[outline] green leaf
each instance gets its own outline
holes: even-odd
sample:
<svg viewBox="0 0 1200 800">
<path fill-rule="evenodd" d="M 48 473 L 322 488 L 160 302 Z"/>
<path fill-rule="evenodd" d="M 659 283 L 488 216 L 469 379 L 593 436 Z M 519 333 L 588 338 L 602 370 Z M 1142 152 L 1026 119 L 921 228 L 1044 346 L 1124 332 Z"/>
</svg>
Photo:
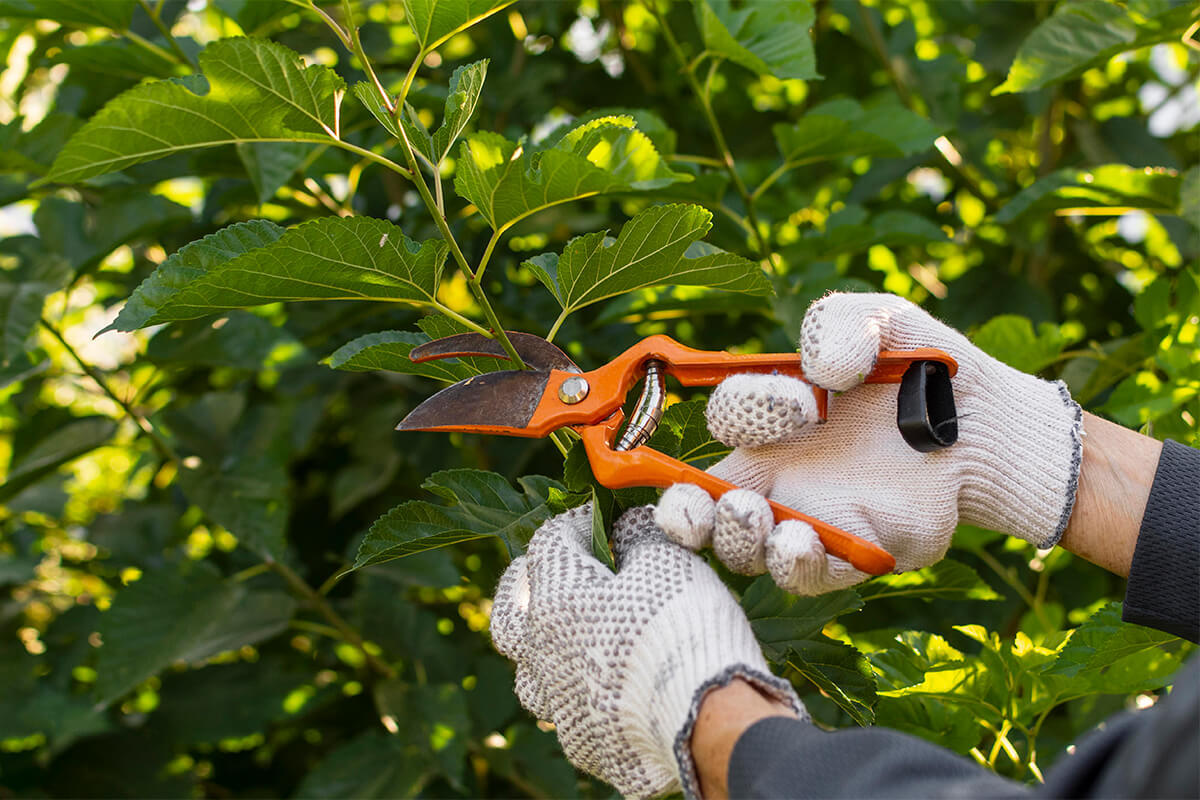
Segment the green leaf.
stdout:
<svg viewBox="0 0 1200 800">
<path fill-rule="evenodd" d="M 287 230 L 267 220 L 254 220 L 235 224 L 188 244 L 166 259 L 140 284 L 107 330 L 131 331 L 155 323 L 160 311 L 176 293 L 211 270 L 234 259 L 238 256 L 277 241 Z"/>
<path fill-rule="evenodd" d="M 140 85 L 116 97 L 74 135 L 58 156 L 45 181 L 76 182 L 191 149 L 244 142 L 329 141 L 336 138 L 339 106 L 345 85 L 333 70 L 323 66 L 305 67 L 299 55 L 283 46 L 260 39 L 240 38 L 215 41 L 198 56 L 204 75 L 182 80 L 161 80 Z"/>
<path fill-rule="evenodd" d="M 358 337 L 340 348 L 328 357 L 327 362 L 331 368 L 350 371 L 373 371 L 380 370 L 411 374 L 451 383 L 476 375 L 507 368 L 511 364 L 508 360 L 487 357 L 440 359 L 419 363 L 411 361 L 408 354 L 413 347 L 431 341 L 431 337 L 423 332 L 384 331 Z"/>
<path fill-rule="evenodd" d="M 993 318 L 983 325 L 972 338 L 974 344 L 988 354 L 1009 365 L 1028 373 L 1035 373 L 1055 362 L 1064 349 L 1076 340 L 1063 334 L 1058 325 L 1045 322 L 1038 325 L 1038 333 L 1034 333 L 1032 322 L 1028 318 L 1015 315 L 1003 315 Z"/>
<path fill-rule="evenodd" d="M 422 53 L 432 50 L 456 33 L 469 27 L 512 3 L 516 0 L 403 0 L 406 20 L 413 31 Z"/>
<path fill-rule="evenodd" d="M 169 258 L 139 287 L 129 305 L 140 297 L 135 313 L 125 320 L 123 311 L 113 326 L 120 331 L 162 322 L 191 319 L 223 311 L 281 301 L 328 300 L 391 300 L 433 305 L 448 245 L 442 240 L 431 240 L 419 245 L 406 237 L 399 228 L 387 221 L 366 217 L 325 217 L 287 230 L 271 242 L 279 229 L 269 223 L 243 223 L 227 236 L 228 228 L 201 242 L 204 246 L 182 257 L 191 245 L 179 251 L 180 260 L 173 264 Z"/>
<path fill-rule="evenodd" d="M 781 661 L 788 650 L 817 635 L 827 623 L 841 615 L 859 610 L 863 607 L 863 601 L 853 589 L 840 590 L 815 597 L 801 597 L 789 594 L 778 587 L 770 576 L 761 576 L 755 580 L 743 594 L 741 603 L 753 630 L 768 659 L 772 661 Z"/>
<path fill-rule="evenodd" d="M 683 462 L 705 469 L 730 452 L 731 448 L 714 439 L 708 429 L 705 413 L 708 400 L 701 398 L 673 403 L 665 409 L 658 429 L 648 442 L 649 446 Z"/>
<path fill-rule="evenodd" d="M 944 559 L 931 566 L 903 573 L 878 577 L 857 587 L 857 592 L 864 601 L 903 597 L 907 598 L 918 597 L 926 600 L 948 598 L 971 600 L 998 600 L 1002 598 L 969 566 L 949 559 Z"/>
<path fill-rule="evenodd" d="M 1004 83 L 993 90 L 993 94 L 1030 91 L 1065 81 L 1093 67 L 1101 67 L 1113 56 L 1161 42 L 1180 39 L 1190 25 L 1195 12 L 1193 7 L 1186 3 L 1174 6 L 1152 0 L 1135 0 L 1119 4 L 1101 0 L 1067 0 L 1056 7 L 1053 14 L 1039 25 L 1020 46 Z"/>
<path fill-rule="evenodd" d="M 1194 166 L 1183 173 L 1181 181 L 1180 198 L 1180 215 L 1194 226 L 1200 229 L 1200 166 Z"/>
<path fill-rule="evenodd" d="M 591 526 L 591 547 L 593 555 L 611 571 L 616 572 L 615 559 L 609 543 L 608 531 L 611 524 L 603 510 L 607 504 L 597 494 L 597 488 L 592 486 Z"/>
<path fill-rule="evenodd" d="M 787 664 L 816 685 L 821 692 L 839 706 L 861 726 L 870 726 L 874 721 L 873 707 L 877 700 L 874 673 L 866 656 L 855 648 L 821 634 L 818 638 L 791 643 L 785 657 Z"/>
<path fill-rule="evenodd" d="M 731 0 L 697 0 L 694 6 L 697 23 L 707 49 L 759 74 L 769 74 L 780 79 L 819 79 L 810 31 L 815 21 L 814 9 L 808 0 L 747 0 L 738 4 Z"/>
<path fill-rule="evenodd" d="M 995 216 L 995 221 L 1006 225 L 1031 214 L 1041 214 L 1061 209 L 1103 207 L 1138 208 L 1154 213 L 1180 214 L 1182 180 L 1176 171 L 1162 168 L 1136 168 L 1121 164 L 1107 164 L 1088 170 L 1062 169 L 1040 179 L 1014 196 Z"/>
<path fill-rule="evenodd" d="M 770 282 L 757 264 L 699 241 L 711 227 L 712 214 L 707 209 L 693 205 L 667 205 L 648 208 L 626 223 L 615 241 L 602 231 L 575 238 L 568 242 L 561 257 L 554 254 L 544 254 L 524 263 L 553 293 L 567 315 L 587 305 L 618 295 L 657 284 L 696 285 L 761 295 L 771 293 Z"/>
<path fill-rule="evenodd" d="M 264 203 L 273 198 L 278 190 L 289 182 L 292 176 L 308 156 L 312 146 L 299 142 L 242 142 L 237 144 L 237 152 L 255 189 L 259 203 Z"/>
<path fill-rule="evenodd" d="M 318 797 L 333 800 L 388 800 L 392 798 L 416 796 L 428 779 L 427 768 L 417 752 L 407 752 L 404 742 L 379 730 L 368 730 L 333 750 L 313 769 L 307 773 L 296 791 L 296 797 Z"/>
<path fill-rule="evenodd" d="M 68 64 L 74 69 L 109 75 L 130 81 L 139 82 L 149 77 L 166 78 L 175 74 L 175 64 L 168 58 L 158 53 L 125 41 L 100 41 L 83 46 L 66 48 L 53 59 L 58 62 Z"/>
<path fill-rule="evenodd" d="M 73 271 L 67 261 L 59 256 L 42 252 L 36 240 L 25 238 L 17 245 L 17 267 L 0 269 L 0 365 L 7 365 L 25 354 L 31 335 L 40 322 L 46 298 L 51 294 L 65 287 L 73 276 Z"/>
<path fill-rule="evenodd" d="M 159 195 L 138 189 L 105 193 L 99 202 L 88 205 L 70 201 L 60 197 L 50 197 L 43 200 L 34 216 L 39 235 L 47 251 L 59 254 L 79 273 L 92 270 L 107 256 L 120 246 L 132 244 L 152 232 L 175 229 L 192 221 L 190 210 Z"/>
<path fill-rule="evenodd" d="M 1072 678 L 1087 685 L 1091 691 L 1111 693 L 1128 693 L 1154 690 L 1167 685 L 1189 651 L 1181 640 L 1170 634 L 1122 621 L 1122 605 L 1118 602 L 1110 602 L 1098 610 L 1073 632 L 1046 674 Z"/>
<path fill-rule="evenodd" d="M 488 536 L 499 536 L 514 557 L 522 552 L 525 544 L 539 526 L 554 513 L 549 503 L 552 490 L 564 490 L 559 482 L 540 476 L 526 476 L 519 479 L 521 491 L 515 490 L 504 477 L 492 472 L 467 469 L 456 469 L 435 473 L 421 487 L 449 501 L 445 506 L 422 501 L 410 501 L 394 508 L 374 523 L 360 546 L 353 570 L 412 554 Z"/>
<path fill-rule="evenodd" d="M 847 156 L 896 157 L 913 155 L 929 149 L 938 135 L 938 130 L 930 121 L 894 103 L 883 103 L 865 108 L 856 101 L 848 98 L 826 101 L 812 108 L 795 124 L 778 123 L 772 128 L 780 151 L 786 160 L 795 164 L 808 163 Z"/>
<path fill-rule="evenodd" d="M 539 210 L 565 202 L 604 193 L 658 188 L 691 177 L 674 171 L 667 166 L 647 136 L 636 129 L 634 121 L 627 117 L 604 117 L 574 128 L 545 149 L 532 149 L 513 142 L 496 133 L 482 132 L 468 137 L 461 145 L 455 180 L 455 191 L 474 205 L 495 231 L 503 231 L 519 220 Z"/>
<path fill-rule="evenodd" d="M 158 331 L 146 346 L 147 360 L 161 364 L 188 364 L 239 369 L 256 370 L 268 363 L 277 364 L 289 361 L 305 352 L 302 344 L 283 327 L 277 327 L 264 318 L 248 312 L 232 312 L 227 316 L 214 322 L 206 320 L 178 323 Z"/>
<path fill-rule="evenodd" d="M 282 558 L 286 549 L 285 534 L 290 508 L 288 497 L 288 477 L 284 465 L 269 453 L 243 455 L 218 462 L 206 461 L 196 468 L 181 468 L 178 475 L 179 483 L 188 499 L 204 510 L 213 520 L 227 529 L 254 551 L 278 559 Z"/>
<path fill-rule="evenodd" d="M 477 107 L 486 76 L 489 60 L 485 59 L 457 68 L 454 72 L 449 83 L 448 95 L 445 104 L 442 124 L 432 136 L 431 149 L 427 156 L 432 164 L 440 165 L 467 126 Z"/>
<path fill-rule="evenodd" d="M 262 641 L 285 629 L 294 611 L 294 602 L 285 595 L 273 592 L 261 598 L 240 582 L 222 578 L 217 569 L 206 562 L 192 562 L 181 573 L 166 569 L 152 570 L 117 594 L 110 609 L 102 615 L 99 631 L 103 644 L 99 651 L 95 691 L 98 702 L 107 704 L 121 697 L 145 680 L 176 661 L 199 662 L 217 653 Z"/>
<path fill-rule="evenodd" d="M 112 420 L 101 417 L 86 417 L 77 419 L 55 429 L 28 448 L 15 456 L 0 487 L 0 503 L 6 502 L 24 489 L 47 476 L 63 465 L 107 443 L 116 431 L 116 425 Z"/>
<path fill-rule="evenodd" d="M 395 118 L 385 107 L 376 89 L 370 82 L 358 82 L 352 88 L 353 93 L 360 102 L 372 115 L 395 139 L 403 139 Z M 420 150 L 421 141 L 412 141 L 412 144 Z M 425 131 L 423 139 L 428 140 L 428 133 Z"/>
<path fill-rule="evenodd" d="M 463 770 L 466 765 L 467 745 L 470 732 L 470 719 L 465 692 L 456 684 L 412 685 L 399 680 L 390 680 L 377 685 L 374 692 L 376 710 L 380 718 L 403 726 L 394 735 L 409 746 L 409 750 L 424 754 L 425 762 L 449 780 L 451 784 L 461 788 L 463 784 Z"/>
<path fill-rule="evenodd" d="M 0 16 L 51 20 L 64 25 L 108 27 L 116 31 L 123 31 L 129 28 L 137 0 L 104 0 L 100 3 L 89 0 L 3 0 L 0 4 Z"/>
</svg>

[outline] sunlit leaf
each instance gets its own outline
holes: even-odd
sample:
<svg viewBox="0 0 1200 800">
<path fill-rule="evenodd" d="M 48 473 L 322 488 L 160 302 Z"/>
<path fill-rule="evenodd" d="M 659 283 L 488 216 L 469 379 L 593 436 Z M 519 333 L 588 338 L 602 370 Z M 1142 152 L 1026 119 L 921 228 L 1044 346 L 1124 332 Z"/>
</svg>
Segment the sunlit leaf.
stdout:
<svg viewBox="0 0 1200 800">
<path fill-rule="evenodd" d="M 976 332 L 972 338 L 975 345 L 990 355 L 1009 365 L 1028 373 L 1035 373 L 1055 362 L 1066 347 L 1073 343 L 1074 339 L 1064 334 L 1058 326 L 1051 323 L 1041 323 L 1035 335 L 1031 319 L 1016 315 L 1003 315 L 990 320 Z"/>
<path fill-rule="evenodd" d="M 431 337 L 423 332 L 383 331 L 362 336 L 342 346 L 329 357 L 328 362 L 332 368 L 351 371 L 369 371 L 382 370 L 416 375 L 452 383 L 477 374 L 507 368 L 512 363 L 505 359 L 489 358 L 465 358 L 439 359 L 418 363 L 410 360 L 409 353 L 413 347 L 430 341 Z"/>
<path fill-rule="evenodd" d="M 467 28 L 508 5 L 516 0 L 403 0 L 406 20 L 412 29 L 423 52 L 434 49 L 455 33 Z"/>
<path fill-rule="evenodd" d="M 707 49 L 760 74 L 769 74 L 780 79 L 819 79 L 810 31 L 816 17 L 812 5 L 806 0 L 748 0 L 739 4 L 729 0 L 697 0 L 693 8 Z"/>
<path fill-rule="evenodd" d="M 647 136 L 636 129 L 633 119 L 625 117 L 605 117 L 576 127 L 546 149 L 530 150 L 495 133 L 481 132 L 468 137 L 461 145 L 455 180 L 456 193 L 474 204 L 481 214 L 495 230 L 505 230 L 517 221 L 537 211 L 560 203 L 609 192 L 658 188 L 690 177 L 671 170 L 662 159 Z"/>
<path fill-rule="evenodd" d="M 191 149 L 244 142 L 331 141 L 338 127 L 338 110 L 345 85 L 333 70 L 323 66 L 304 66 L 298 54 L 278 44 L 259 39 L 237 38 L 214 41 L 198 56 L 204 77 L 144 83 L 116 97 L 71 138 L 55 161 L 46 180 L 70 183 L 120 170 L 139 163 Z"/>
<path fill-rule="evenodd" d="M 489 61 L 485 59 L 455 69 L 451 77 L 441 125 L 432 136 L 430 159 L 432 164 L 441 164 L 470 121 L 478 104 L 486 76 Z"/>
<path fill-rule="evenodd" d="M 688 205 L 652 206 L 625 224 L 615 240 L 602 231 L 575 238 L 568 243 L 562 255 L 544 254 L 524 263 L 553 293 L 566 314 L 601 300 L 648 286 L 669 283 L 676 285 L 698 285 L 753 294 L 770 294 L 771 286 L 758 264 L 699 241 L 711 227 L 712 213 L 700 206 Z"/>
<path fill-rule="evenodd" d="M 191 319 L 223 311 L 281 301 L 329 300 L 382 300 L 434 305 L 441 268 L 448 250 L 445 241 L 431 240 L 419 245 L 406 237 L 400 229 L 388 221 L 363 217 L 327 217 L 304 223 L 253 249 L 247 246 L 250 242 L 268 240 L 279 232 L 271 223 L 243 223 L 214 235 L 222 238 L 184 256 L 172 265 L 169 258 L 138 289 L 129 305 L 140 297 L 135 316 L 119 317 L 113 326 L 122 331 L 166 321 Z M 197 259 L 206 259 L 205 267 L 191 266 Z M 221 255 L 234 257 L 219 261 Z"/>
<path fill-rule="evenodd" d="M 422 501 L 410 501 L 394 508 L 374 523 L 360 546 L 354 566 L 355 569 L 439 547 L 488 536 L 499 536 L 514 556 L 523 551 L 524 545 L 540 525 L 554 513 L 549 503 L 551 490 L 564 488 L 557 482 L 541 476 L 524 476 L 519 481 L 521 492 L 514 489 L 505 478 L 495 473 L 466 469 L 457 469 L 435 473 L 426 480 L 422 487 L 448 501 L 444 506 Z"/>
<path fill-rule="evenodd" d="M 1181 180 L 1177 171 L 1158 168 L 1136 168 L 1120 164 L 1108 164 L 1085 170 L 1070 168 L 1060 170 L 1039 179 L 1016 195 L 995 215 L 995 221 L 1001 224 L 1011 223 L 1028 214 L 1045 213 L 1059 209 L 1116 207 L 1120 209 L 1139 208 L 1150 212 L 1180 214 L 1181 194 Z"/>
<path fill-rule="evenodd" d="M 1054 12 L 1037 27 L 1022 44 L 1009 70 L 1007 80 L 994 90 L 994 94 L 1029 91 L 1070 79 L 1095 66 L 1101 66 L 1115 55 L 1161 42 L 1180 39 L 1194 18 L 1194 9 L 1186 3 L 1174 6 L 1152 0 L 1135 0 L 1120 4 L 1099 0 L 1068 0 L 1055 7 Z"/>
<path fill-rule="evenodd" d="M 101 417 L 87 417 L 77 419 L 50 432 L 26 450 L 17 454 L 11 463 L 0 487 L 0 502 L 6 502 L 25 488 L 47 476 L 59 467 L 85 454 L 106 443 L 116 431 L 116 425 L 112 420 Z"/>
<path fill-rule="evenodd" d="M 1121 603 L 1111 602 L 1095 612 L 1078 628 L 1074 630 L 1047 673 L 1071 678 L 1088 683 L 1093 691 L 1123 693 L 1152 690 L 1165 686 L 1183 661 L 1183 656 L 1190 651 L 1178 637 L 1146 627 L 1121 621 Z"/>
<path fill-rule="evenodd" d="M 875 578 L 857 587 L 858 594 L 865 601 L 902 597 L 908 598 L 917 597 L 929 600 L 935 599 L 956 598 L 967 600 L 997 600 L 1002 598 L 974 570 L 964 564 L 948 559 L 944 559 L 932 565 L 918 570 Z"/>
<path fill-rule="evenodd" d="M 900 157 L 921 152 L 930 148 L 938 134 L 937 128 L 928 120 L 896 104 L 886 103 L 865 107 L 848 97 L 828 101 L 813 107 L 795 124 L 778 123 L 772 128 L 780 151 L 788 162 L 799 164 L 848 156 Z"/>
</svg>

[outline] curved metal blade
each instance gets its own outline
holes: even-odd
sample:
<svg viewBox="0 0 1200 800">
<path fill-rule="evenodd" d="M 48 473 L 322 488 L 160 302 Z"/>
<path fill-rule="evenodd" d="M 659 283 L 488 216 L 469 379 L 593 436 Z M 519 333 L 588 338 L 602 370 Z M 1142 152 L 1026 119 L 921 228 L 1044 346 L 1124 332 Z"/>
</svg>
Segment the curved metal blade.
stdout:
<svg viewBox="0 0 1200 800">
<path fill-rule="evenodd" d="M 438 339 L 414 347 L 408 355 L 414 363 L 443 358 L 469 356 L 484 356 L 500 358 L 508 358 L 499 340 L 489 338 L 478 333 L 468 332 Z M 553 369 L 580 373 L 579 367 L 558 347 L 536 335 L 519 332 L 508 332 L 508 337 L 523 361 L 529 366 L 537 370 L 549 371 Z"/>
<path fill-rule="evenodd" d="M 523 428 L 529 424 L 551 375 L 548 371 L 513 370 L 488 373 L 466 379 L 443 389 L 420 404 L 397 425 L 397 430 L 480 430 L 494 427 Z"/>
</svg>

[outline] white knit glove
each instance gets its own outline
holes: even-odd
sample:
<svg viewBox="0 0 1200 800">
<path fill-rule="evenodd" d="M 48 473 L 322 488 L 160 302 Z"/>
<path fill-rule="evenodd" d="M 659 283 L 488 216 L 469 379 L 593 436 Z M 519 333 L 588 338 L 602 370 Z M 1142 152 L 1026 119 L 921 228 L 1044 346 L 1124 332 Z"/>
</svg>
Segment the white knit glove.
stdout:
<svg viewBox="0 0 1200 800">
<path fill-rule="evenodd" d="M 743 488 L 728 493 L 715 503 L 695 485 L 679 484 L 664 492 L 654 518 L 672 540 L 694 550 L 710 545 L 729 568 L 744 575 L 770 572 L 779 587 L 796 594 L 815 595 L 853 585 L 871 576 L 826 553 L 811 526 L 793 520 L 776 526 L 764 496 L 881 545 L 895 556 L 898 572 L 920 568 L 943 558 L 959 521 L 1001 531 L 1048 549 L 1060 540 L 1073 506 L 1081 457 L 1082 413 L 1062 383 L 1051 383 L 1013 369 L 975 348 L 965 337 L 906 300 L 889 294 L 831 294 L 813 303 L 805 316 L 800 344 L 803 371 L 811 383 L 843 393 L 831 398 L 827 423 L 817 424 L 812 390 L 799 380 L 779 375 L 739 375 L 728 378 L 713 391 L 706 410 L 711 435 L 736 449 L 709 471 Z M 860 384 L 873 367 L 879 351 L 939 347 L 957 360 L 960 369 L 952 381 L 958 416 L 958 443 L 936 452 L 919 452 L 906 445 L 896 424 L 897 384 Z"/>
<path fill-rule="evenodd" d="M 591 555 L 591 506 L 585 505 L 548 520 L 532 538 L 526 554 L 514 560 L 500 580 L 491 613 L 491 633 L 496 650 L 516 662 L 516 692 L 522 705 L 540 719 L 554 722 L 564 754 L 575 766 L 612 784 L 623 796 L 648 797 L 682 789 L 689 797 L 698 796 L 698 782 L 690 752 L 690 737 L 700 703 L 707 692 L 740 677 L 807 717 L 790 683 L 771 675 L 743 611 L 714 572 L 699 557 L 669 542 L 653 522 L 650 506 L 631 510 L 614 525 L 613 542 L 618 571 L 614 574 Z"/>
</svg>

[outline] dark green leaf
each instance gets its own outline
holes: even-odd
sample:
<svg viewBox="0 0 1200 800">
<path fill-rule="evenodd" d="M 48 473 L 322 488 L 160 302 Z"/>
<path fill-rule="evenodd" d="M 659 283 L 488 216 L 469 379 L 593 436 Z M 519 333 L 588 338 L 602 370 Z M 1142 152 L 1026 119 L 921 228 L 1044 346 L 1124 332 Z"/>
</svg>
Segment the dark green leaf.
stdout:
<svg viewBox="0 0 1200 800">
<path fill-rule="evenodd" d="M 210 271 L 235 259 L 239 256 L 276 241 L 285 233 L 285 229 L 265 220 L 256 220 L 232 225 L 185 246 L 162 262 L 149 277 L 138 286 L 109 329 L 124 331 L 131 331 L 154 323 L 163 307 L 181 290 Z"/>
<path fill-rule="evenodd" d="M 133 243 L 149 233 L 185 225 L 191 221 L 190 210 L 159 195 L 138 190 L 107 193 L 100 202 L 92 206 L 71 202 L 59 197 L 51 197 L 42 201 L 33 219 L 47 251 L 59 254 L 78 272 L 90 271 L 117 247 Z"/>
<path fill-rule="evenodd" d="M 267 320 L 252 313 L 236 311 L 216 321 L 203 320 L 178 323 L 158 331 L 147 345 L 146 355 L 149 360 L 162 364 L 193 364 L 228 367 L 251 370 L 259 369 L 268 363 L 277 364 L 291 359 L 304 352 L 303 347 L 286 329 L 274 326 Z"/>
<path fill-rule="evenodd" d="M 470 725 L 466 696 L 459 686 L 452 684 L 415 686 L 395 679 L 377 684 L 374 694 L 377 713 L 387 727 L 389 721 L 399 729 L 393 734 L 413 750 L 424 753 L 427 764 L 448 779 L 453 785 L 462 787 Z"/>
<path fill-rule="evenodd" d="M 591 524 L 591 548 L 594 556 L 612 571 L 616 571 L 615 559 L 609 543 L 609 536 L 608 532 L 611 526 L 611 520 L 607 519 L 604 510 L 606 505 L 597 495 L 597 490 L 594 486 L 592 491 Z"/>
<path fill-rule="evenodd" d="M 401 741 L 378 730 L 369 730 L 334 750 L 305 776 L 296 792 L 297 797 L 318 797 L 333 800 L 388 800 L 392 798 L 415 796 L 428 779 L 427 768 L 419 753 L 409 751 Z"/>
<path fill-rule="evenodd" d="M 896 157 L 915 154 L 931 148 L 939 132 L 929 121 L 898 105 L 887 103 L 864 108 L 855 100 L 843 98 L 829 101 L 813 107 L 795 125 L 781 123 L 774 126 L 773 130 L 780 151 L 788 162 L 798 164 L 849 156 Z"/>
<path fill-rule="evenodd" d="M 820 634 L 817 638 L 790 643 L 785 658 L 787 664 L 816 685 L 821 692 L 839 706 L 861 726 L 870 726 L 874 720 L 872 708 L 877 701 L 874 674 L 867 658 L 855 648 Z"/>
<path fill-rule="evenodd" d="M 695 205 L 652 206 L 627 222 L 615 240 L 600 231 L 570 240 L 560 257 L 554 254 L 544 254 L 524 263 L 554 294 L 566 315 L 595 302 L 649 286 L 668 283 L 675 285 L 699 285 L 753 294 L 770 294 L 770 282 L 756 263 L 699 241 L 711 228 L 712 212 Z"/>
<path fill-rule="evenodd" d="M 449 505 L 437 505 L 423 501 L 410 501 L 394 508 L 374 523 L 359 548 L 354 569 L 459 542 L 489 536 L 501 537 L 512 556 L 520 554 L 531 535 L 553 512 L 549 504 L 551 490 L 563 491 L 560 483 L 541 476 L 526 476 L 519 480 L 522 491 L 515 490 L 506 479 L 496 473 L 465 469 L 456 469 L 435 473 L 426 480 L 422 487 L 449 501 Z"/>
<path fill-rule="evenodd" d="M 769 660 L 778 661 L 783 659 L 788 649 L 794 647 L 818 634 L 826 624 L 843 614 L 854 612 L 863 607 L 863 601 L 853 589 L 840 590 L 815 597 L 801 597 L 789 594 L 778 588 L 770 576 L 761 576 L 754 581 L 742 596 L 742 605 L 758 640 Z"/>
<path fill-rule="evenodd" d="M 857 587 L 858 594 L 865 601 L 896 597 L 932 599 L 955 598 L 970 600 L 997 600 L 1001 598 L 972 568 L 950 559 L 944 559 L 932 565 L 918 570 L 875 578 Z"/>
<path fill-rule="evenodd" d="M 1195 10 L 1186 3 L 1174 6 L 1150 0 L 1134 0 L 1121 4 L 1098 0 L 1067 0 L 1056 7 L 1053 14 L 1042 22 L 1022 44 L 1009 70 L 1007 80 L 994 90 L 994 94 L 1029 91 L 1065 81 L 1093 67 L 1102 66 L 1114 55 L 1161 42 L 1180 39 L 1191 23 Z"/>
<path fill-rule="evenodd" d="M 102 641 L 97 664 L 96 699 L 105 705 L 121 697 L 149 677 L 178 660 L 200 661 L 224 649 L 232 649 L 267 639 L 285 628 L 294 608 L 291 600 L 273 593 L 262 599 L 250 592 L 244 584 L 225 579 L 209 564 L 197 561 L 179 572 L 168 569 L 152 570 L 116 595 L 111 608 L 102 616 L 99 631 Z M 238 620 L 238 615 L 248 611 L 249 621 Z"/>
<path fill-rule="evenodd" d="M 178 477 L 180 485 L 189 499 L 254 551 L 282 559 L 285 548 L 285 533 L 290 507 L 287 474 L 283 464 L 269 454 L 263 453 L 236 458 L 228 458 L 219 463 L 205 462 L 195 468 L 181 468 Z"/>
<path fill-rule="evenodd" d="M 665 409 L 658 429 L 648 442 L 649 446 L 675 458 L 703 469 L 708 467 L 730 452 L 731 448 L 713 439 L 708 429 L 705 412 L 708 401 L 702 398 L 693 400 L 674 403 Z"/>
<path fill-rule="evenodd" d="M 382 370 L 412 374 L 452 383 L 474 375 L 505 368 L 510 363 L 506 359 L 476 358 L 441 359 L 418 363 L 411 361 L 408 356 L 413 347 L 431 341 L 430 336 L 421 332 L 385 331 L 362 336 L 342 346 L 329 357 L 328 362 L 332 368 L 351 371 L 369 371 Z"/>
<path fill-rule="evenodd" d="M 0 4 L 0 16 L 19 17 L 50 20 L 62 24 L 81 26 L 104 26 L 120 32 L 129 28 L 136 0 L 104 0 L 98 3 L 87 0 L 3 0 Z"/>
<path fill-rule="evenodd" d="M 403 139 L 395 118 L 384 105 L 376 89 L 370 82 L 358 82 L 351 88 L 355 96 L 372 115 L 395 139 Z M 424 132 L 423 136 L 419 137 L 414 141 L 410 133 L 410 141 L 421 153 L 421 146 L 425 144 L 426 152 L 429 148 L 428 133 Z"/>
<path fill-rule="evenodd" d="M 278 229 L 268 223 L 243 223 L 227 237 L 228 229 L 213 236 L 222 238 L 192 252 L 172 264 L 170 258 L 140 286 L 130 304 L 141 295 L 138 315 L 113 323 L 119 331 L 166 321 L 191 319 L 223 311 L 281 301 L 326 300 L 391 300 L 433 305 L 448 245 L 442 240 L 431 240 L 419 245 L 406 237 L 398 227 L 384 220 L 362 217 L 324 217 L 289 229 L 274 241 L 262 241 L 276 235 Z M 236 248 L 256 240 L 264 243 L 236 255 Z M 202 259 L 208 262 L 202 267 L 191 265 Z M 221 262 L 220 255 L 234 255 Z"/>
<path fill-rule="evenodd" d="M 75 420 L 49 433 L 26 450 L 17 454 L 9 465 L 7 474 L 0 488 L 0 502 L 5 502 L 27 487 L 45 477 L 61 466 L 108 442 L 116 430 L 116 424 L 111 420 L 101 417 L 88 417 Z"/>
<path fill-rule="evenodd" d="M 265 39 L 222 39 L 208 46 L 198 58 L 205 77 L 186 81 L 166 80 L 142 84 L 115 98 L 73 136 L 54 162 L 47 180 L 70 183 L 121 170 L 138 163 L 196 148 L 243 142 L 330 141 L 338 131 L 338 111 L 345 85 L 333 70 L 322 66 L 305 67 L 298 54 Z"/>
<path fill-rule="evenodd" d="M 817 71 L 810 30 L 815 20 L 814 10 L 809 0 L 750 0 L 740 3 L 729 0 L 698 0 L 694 5 L 695 15 L 707 49 L 759 74 L 769 74 L 780 79 L 812 79 L 821 77 Z"/>
<path fill-rule="evenodd" d="M 494 230 L 503 231 L 519 220 L 537 211 L 561 203 L 603 193 L 658 188 L 690 177 L 671 170 L 662 159 L 647 136 L 636 129 L 634 121 L 627 117 L 606 117 L 575 127 L 548 149 L 532 150 L 494 133 L 476 133 L 462 142 L 455 180 L 456 193 L 474 204 Z"/>
<path fill-rule="evenodd" d="M 289 182 L 293 174 L 304 163 L 312 146 L 301 142 L 239 142 L 237 146 L 237 152 L 255 189 L 259 202 L 264 203 L 273 198 L 278 190 Z"/>
<path fill-rule="evenodd" d="M 1194 166 L 1183 173 L 1181 181 L 1180 198 L 1180 215 L 1186 220 L 1190 221 L 1193 226 L 1200 228 L 1200 166 Z"/>
<path fill-rule="evenodd" d="M 33 240 L 25 240 L 27 246 L 19 248 L 18 263 L 14 269 L 0 269 L 0 364 L 7 365 L 24 356 L 32 333 L 39 323 L 46 298 L 52 293 L 64 288 L 74 274 L 67 261 L 56 254 L 42 252 Z"/>
</svg>

